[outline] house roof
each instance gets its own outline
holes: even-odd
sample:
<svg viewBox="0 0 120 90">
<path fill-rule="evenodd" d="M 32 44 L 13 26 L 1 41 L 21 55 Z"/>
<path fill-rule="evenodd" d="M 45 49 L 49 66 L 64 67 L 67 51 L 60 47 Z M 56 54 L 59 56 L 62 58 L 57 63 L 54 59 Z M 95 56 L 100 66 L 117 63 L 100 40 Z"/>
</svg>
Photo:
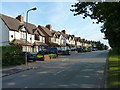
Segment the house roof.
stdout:
<svg viewBox="0 0 120 90">
<path fill-rule="evenodd" d="M 67 35 L 62 32 L 59 32 L 67 39 L 68 38 Z"/>
<path fill-rule="evenodd" d="M 18 20 L 9 16 L 8 16 L 1 14 L 0 15 L 1 18 L 10 30 L 19 31 L 19 30 L 22 26 L 26 26 L 26 24 L 24 23 L 22 23 Z M 27 29 L 30 34 L 33 34 L 34 30 L 38 29 L 37 28 L 34 24 L 28 23 L 27 24 Z"/>
<path fill-rule="evenodd" d="M 52 30 L 51 33 L 56 33 L 58 31 Z"/>
<path fill-rule="evenodd" d="M 55 33 L 56 34 L 58 39 L 60 36 L 59 31 L 51 30 L 51 33 L 53 37 Z"/>
<path fill-rule="evenodd" d="M 33 31 L 34 34 L 37 30 L 41 36 L 46 36 L 40 31 L 41 30 L 37 28 L 38 29 L 34 30 Z"/>
<path fill-rule="evenodd" d="M 1 18 L 8 27 L 11 31 L 12 30 L 19 31 L 19 27 L 23 24 L 21 23 L 20 22 L 20 21 L 14 18 L 1 14 L 0 15 Z"/>
<path fill-rule="evenodd" d="M 40 30 L 39 31 L 39 32 L 41 36 L 45 36 Z"/>
<path fill-rule="evenodd" d="M 54 30 L 49 31 L 51 32 L 51 33 L 53 37 L 56 32 L 55 30 Z"/>
<path fill-rule="evenodd" d="M 81 40 L 80 37 L 74 37 L 76 41 L 80 41 Z"/>
<path fill-rule="evenodd" d="M 34 24 L 28 23 L 27 24 L 27 29 L 30 34 L 33 34 L 36 29 L 37 31 L 37 28 Z"/>
<path fill-rule="evenodd" d="M 43 26 L 39 25 L 40 28 L 43 29 L 51 38 L 52 35 L 49 29 Z"/>
<path fill-rule="evenodd" d="M 60 31 L 57 31 L 58 39 L 60 37 L 61 33 Z"/>
</svg>

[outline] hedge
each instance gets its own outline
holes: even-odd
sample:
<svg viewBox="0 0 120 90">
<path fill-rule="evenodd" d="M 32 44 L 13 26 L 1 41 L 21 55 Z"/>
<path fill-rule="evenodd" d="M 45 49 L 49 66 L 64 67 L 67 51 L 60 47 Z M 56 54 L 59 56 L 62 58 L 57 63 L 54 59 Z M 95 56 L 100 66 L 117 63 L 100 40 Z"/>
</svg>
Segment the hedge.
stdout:
<svg viewBox="0 0 120 90">
<path fill-rule="evenodd" d="M 15 65 L 19 65 L 25 63 L 25 59 L 23 54 L 22 51 L 22 46 L 20 45 L 11 45 L 7 46 L 3 46 L 1 47 L 2 49 L 2 66 L 6 66 Z"/>
<path fill-rule="evenodd" d="M 57 54 L 49 54 L 49 57 L 54 58 L 58 57 L 57 56 Z"/>
<path fill-rule="evenodd" d="M 44 56 L 42 55 L 37 55 L 38 58 L 42 58 Z"/>
</svg>

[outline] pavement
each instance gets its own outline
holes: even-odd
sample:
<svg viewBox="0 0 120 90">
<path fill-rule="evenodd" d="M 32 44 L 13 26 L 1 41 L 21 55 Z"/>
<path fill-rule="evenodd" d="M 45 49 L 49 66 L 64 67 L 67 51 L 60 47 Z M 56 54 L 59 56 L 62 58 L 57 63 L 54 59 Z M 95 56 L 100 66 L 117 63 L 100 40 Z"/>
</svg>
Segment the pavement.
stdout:
<svg viewBox="0 0 120 90">
<path fill-rule="evenodd" d="M 38 62 L 33 62 L 35 63 L 30 63 L 26 65 L 21 65 L 13 67 L 0 69 L 0 73 L 3 73 L 1 74 L 0 75 L 0 77 L 3 77 L 11 75 L 17 73 L 28 70 L 35 69 L 37 68 Z"/>
<path fill-rule="evenodd" d="M 7 77 L 3 76 L 2 81 L 2 87 L 5 88 L 44 88 L 102 88 L 104 87 L 103 83 L 105 82 L 105 76 L 106 60 L 108 52 L 109 51 L 94 51 L 96 52 L 80 53 L 73 53 L 69 56 L 59 56 L 58 58 L 51 60 L 45 61 L 41 61 L 30 64 L 26 66 L 25 65 L 21 66 L 19 66 L 9 69 L 3 69 L 3 73 L 4 75 L 10 72 L 10 73 L 16 71 L 21 73 L 18 73 L 6 76 Z M 18 70 L 21 70 L 25 72 L 21 72 Z M 29 70 L 29 68 L 31 69 L 33 70 Z"/>
</svg>

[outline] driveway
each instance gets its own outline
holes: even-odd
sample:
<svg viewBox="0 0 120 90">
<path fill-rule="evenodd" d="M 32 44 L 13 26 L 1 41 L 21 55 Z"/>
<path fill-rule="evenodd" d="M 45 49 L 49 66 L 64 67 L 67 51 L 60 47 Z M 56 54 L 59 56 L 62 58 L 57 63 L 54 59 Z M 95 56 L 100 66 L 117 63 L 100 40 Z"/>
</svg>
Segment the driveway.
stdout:
<svg viewBox="0 0 120 90">
<path fill-rule="evenodd" d="M 23 72 L 22 72 L 5 77 L 2 78 L 2 84 L 3 88 L 101 88 L 103 81 L 103 75 L 108 51 L 93 51 L 95 52 L 79 53 L 72 52 L 72 54 L 67 56 L 59 56 L 59 58 L 53 60 L 37 62 L 40 63 L 36 66 L 39 67 L 36 69 Z"/>
</svg>

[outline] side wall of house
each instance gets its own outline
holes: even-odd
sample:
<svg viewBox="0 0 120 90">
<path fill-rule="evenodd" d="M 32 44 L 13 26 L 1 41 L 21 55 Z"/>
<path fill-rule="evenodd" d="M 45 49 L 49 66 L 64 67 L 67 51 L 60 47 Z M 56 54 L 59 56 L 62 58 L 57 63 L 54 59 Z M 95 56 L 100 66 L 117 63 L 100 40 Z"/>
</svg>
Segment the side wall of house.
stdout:
<svg viewBox="0 0 120 90">
<path fill-rule="evenodd" d="M 5 24 L 1 18 L 0 19 L 0 46 L 4 46 L 9 45 L 9 29 Z"/>
<path fill-rule="evenodd" d="M 47 45 L 50 41 L 51 43 L 51 37 L 47 36 L 49 35 L 47 34 L 46 33 L 43 29 L 40 29 L 41 31 L 45 36 L 45 42 Z"/>
</svg>

